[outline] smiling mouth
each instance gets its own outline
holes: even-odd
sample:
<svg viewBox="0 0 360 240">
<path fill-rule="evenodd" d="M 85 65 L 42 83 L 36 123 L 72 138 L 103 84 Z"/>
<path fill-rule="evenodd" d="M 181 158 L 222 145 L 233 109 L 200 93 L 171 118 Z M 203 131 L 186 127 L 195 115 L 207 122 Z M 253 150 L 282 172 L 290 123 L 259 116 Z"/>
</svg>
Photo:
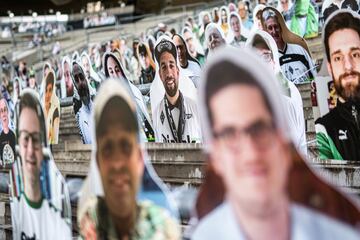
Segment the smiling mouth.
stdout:
<svg viewBox="0 0 360 240">
<path fill-rule="evenodd" d="M 351 74 L 349 75 L 348 75 L 344 77 L 343 78 L 344 81 L 347 82 L 351 82 L 358 76 L 355 74 Z"/>
<path fill-rule="evenodd" d="M 169 79 L 166 83 L 167 86 L 171 86 L 174 85 L 174 81 L 172 78 L 170 81 Z"/>
<path fill-rule="evenodd" d="M 36 161 L 26 160 L 25 162 L 27 166 L 29 166 L 33 168 L 36 166 Z"/>
</svg>

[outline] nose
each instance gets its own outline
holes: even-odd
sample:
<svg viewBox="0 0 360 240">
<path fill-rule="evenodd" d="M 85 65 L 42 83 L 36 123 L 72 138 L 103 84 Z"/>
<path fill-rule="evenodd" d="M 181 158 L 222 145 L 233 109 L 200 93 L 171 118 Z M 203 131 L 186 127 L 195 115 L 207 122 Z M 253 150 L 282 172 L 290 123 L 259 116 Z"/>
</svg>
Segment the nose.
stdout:
<svg viewBox="0 0 360 240">
<path fill-rule="evenodd" d="M 272 28 L 269 28 L 270 34 L 271 35 L 275 35 L 276 32 L 274 27 L 270 27 Z"/>
<path fill-rule="evenodd" d="M 32 156 L 34 152 L 34 146 L 32 138 L 30 137 L 28 141 L 27 148 L 26 147 L 27 154 L 28 156 Z"/>
<path fill-rule="evenodd" d="M 115 170 L 119 170 L 127 165 L 126 164 L 127 161 L 123 159 L 122 154 L 120 151 L 117 151 L 116 154 L 111 162 L 111 167 Z"/>
<path fill-rule="evenodd" d="M 346 72 L 352 71 L 353 69 L 353 60 L 351 56 L 347 55 L 344 58 L 344 68 Z"/>
<path fill-rule="evenodd" d="M 258 149 L 257 144 L 250 135 L 244 135 L 241 140 L 238 138 L 236 146 L 234 146 L 235 153 L 237 153 L 242 158 L 247 161 L 250 162 L 259 160 L 260 154 L 259 147 Z"/>
</svg>

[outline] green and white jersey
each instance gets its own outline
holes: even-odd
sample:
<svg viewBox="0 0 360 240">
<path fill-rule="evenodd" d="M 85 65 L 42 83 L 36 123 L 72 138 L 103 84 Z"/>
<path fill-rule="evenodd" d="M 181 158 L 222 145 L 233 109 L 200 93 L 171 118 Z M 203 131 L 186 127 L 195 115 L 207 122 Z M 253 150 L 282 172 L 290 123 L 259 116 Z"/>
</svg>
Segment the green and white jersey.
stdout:
<svg viewBox="0 0 360 240">
<path fill-rule="evenodd" d="M 58 211 L 53 207 L 50 204 L 47 200 L 43 199 L 39 202 L 33 202 L 26 197 L 25 194 L 21 194 L 19 198 L 12 198 L 10 203 L 11 211 L 13 234 L 13 240 L 26 239 L 32 239 L 36 240 L 43 239 L 55 239 L 64 240 L 72 238 L 72 233 L 71 226 L 67 223 L 65 219 L 61 217 L 60 211 Z"/>
</svg>

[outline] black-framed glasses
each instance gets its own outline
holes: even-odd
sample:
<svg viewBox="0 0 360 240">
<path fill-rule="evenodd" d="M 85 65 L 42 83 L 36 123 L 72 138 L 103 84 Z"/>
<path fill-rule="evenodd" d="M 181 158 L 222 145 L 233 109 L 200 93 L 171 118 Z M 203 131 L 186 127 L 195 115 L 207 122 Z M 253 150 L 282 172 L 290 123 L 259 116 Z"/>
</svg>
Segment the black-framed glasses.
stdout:
<svg viewBox="0 0 360 240">
<path fill-rule="evenodd" d="M 30 141 L 31 139 L 33 149 L 37 150 L 41 148 L 41 133 L 39 132 L 33 132 L 31 133 L 25 130 L 20 130 L 19 133 L 19 143 L 26 148 L 27 148 Z"/>
<path fill-rule="evenodd" d="M 270 145 L 274 135 L 275 131 L 275 125 L 273 121 L 258 120 L 253 123 L 249 126 L 242 129 L 237 128 L 232 126 L 226 127 L 219 131 L 213 133 L 216 140 L 220 141 L 223 145 L 231 149 L 240 149 L 243 144 L 245 139 L 249 136 L 258 150 L 265 150 Z"/>
</svg>

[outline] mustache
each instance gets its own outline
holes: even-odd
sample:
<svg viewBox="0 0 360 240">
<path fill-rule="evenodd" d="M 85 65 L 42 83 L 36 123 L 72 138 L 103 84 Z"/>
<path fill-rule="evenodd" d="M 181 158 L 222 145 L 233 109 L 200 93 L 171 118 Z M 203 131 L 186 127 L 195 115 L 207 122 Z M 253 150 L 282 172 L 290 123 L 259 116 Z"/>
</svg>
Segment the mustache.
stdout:
<svg viewBox="0 0 360 240">
<path fill-rule="evenodd" d="M 171 76 L 169 76 L 165 78 L 166 83 L 168 81 L 175 80 L 175 78 Z"/>
<path fill-rule="evenodd" d="M 353 70 L 351 71 L 340 75 L 339 78 L 341 81 L 344 77 L 345 78 L 349 76 L 355 75 L 359 77 L 360 79 L 360 73 L 356 71 Z"/>
</svg>

